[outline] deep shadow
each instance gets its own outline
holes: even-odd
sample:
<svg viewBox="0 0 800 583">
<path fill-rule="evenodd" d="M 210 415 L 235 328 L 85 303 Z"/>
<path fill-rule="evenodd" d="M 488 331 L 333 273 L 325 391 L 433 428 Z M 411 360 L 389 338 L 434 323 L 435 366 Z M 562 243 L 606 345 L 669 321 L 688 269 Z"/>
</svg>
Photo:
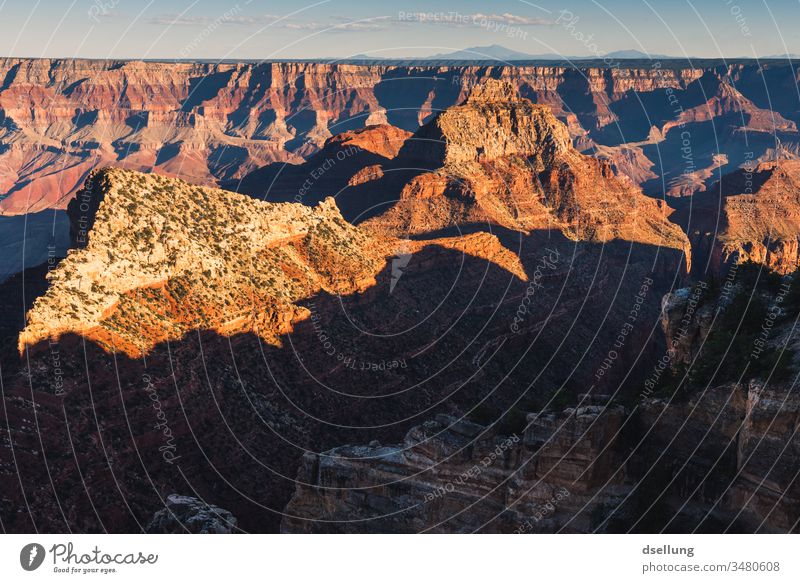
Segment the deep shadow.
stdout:
<svg viewBox="0 0 800 583">
<path fill-rule="evenodd" d="M 397 68 L 386 72 L 379 83 L 374 87 L 374 92 L 380 106 L 386 109 L 388 122 L 393 125 L 412 132 L 420 127 L 419 112 L 430 96 L 435 94 L 435 98 L 430 104 L 432 115 L 448 107 L 456 104 L 461 88 L 456 71 L 422 77 L 412 70 Z M 424 123 L 430 119 L 422 119 Z"/>
<path fill-rule="evenodd" d="M 181 111 L 188 112 L 199 106 L 205 101 L 212 99 L 217 96 L 220 91 L 227 86 L 234 71 L 232 69 L 228 71 L 215 73 L 189 79 L 189 92 L 188 96 L 183 102 L 181 106 Z"/>
<path fill-rule="evenodd" d="M 544 231 L 522 239 L 518 250 L 527 273 L 534 274 L 544 254 L 559 252 L 554 270 L 546 267 L 530 309 L 520 319 L 517 333 L 511 327 L 529 284 L 493 263 L 431 244 L 411 257 L 398 280 L 390 257 L 373 288 L 344 298 L 322 293 L 301 303 L 315 316 L 300 320 L 278 348 L 249 333 L 225 338 L 212 331 L 190 332 L 180 340 L 155 347 L 145 361 L 111 354 L 78 335 L 65 335 L 54 347 L 45 342 L 29 349 L 30 362 L 5 381 L 4 412 L 11 421 L 16 467 L 7 448 L 0 449 L 0 474 L 5 494 L 0 508 L 6 530 L 60 532 L 67 529 L 59 504 L 72 531 L 137 532 L 162 505 L 158 497 L 173 493 L 195 495 L 233 512 L 244 531 L 276 532 L 282 510 L 294 490 L 293 480 L 304 450 L 323 451 L 344 443 L 399 442 L 407 430 L 440 412 L 469 411 L 482 404 L 498 418 L 511 408 L 536 411 L 558 396 L 565 403 L 594 383 L 599 392 L 617 384 L 636 363 L 644 344 L 648 358 L 659 353 L 651 331 L 657 327 L 661 294 L 672 283 L 669 274 L 650 272 L 656 249 L 619 242 L 604 245 L 580 244 Z M 657 279 L 627 346 L 618 349 L 620 358 L 599 384 L 592 378 L 627 317 L 645 276 Z M 174 440 L 173 464 L 158 449 L 170 446 L 158 423 L 152 395 L 156 395 Z M 54 395 L 55 353 L 63 381 L 63 396 Z M 26 501 L 16 476 L 18 470 L 33 516 L 24 511 Z"/>
<path fill-rule="evenodd" d="M 343 217 L 350 222 L 359 223 L 384 211 L 397 200 L 404 186 L 423 169 L 416 166 L 417 160 L 405 156 L 406 144 L 394 160 L 369 151 L 352 147 L 345 147 L 333 141 L 302 164 L 274 163 L 253 171 L 239 180 L 231 180 L 223 183 L 223 188 L 271 202 L 297 202 L 310 206 L 315 206 L 326 197 L 333 196 Z M 382 176 L 357 184 L 351 184 L 351 178 L 359 171 L 369 167 L 378 168 Z"/>
</svg>

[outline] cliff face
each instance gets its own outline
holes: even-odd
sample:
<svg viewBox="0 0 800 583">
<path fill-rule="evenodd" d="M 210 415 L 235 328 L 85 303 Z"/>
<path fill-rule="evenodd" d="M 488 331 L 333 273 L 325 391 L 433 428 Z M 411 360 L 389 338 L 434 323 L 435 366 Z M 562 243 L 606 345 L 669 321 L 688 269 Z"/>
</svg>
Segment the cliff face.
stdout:
<svg viewBox="0 0 800 583">
<path fill-rule="evenodd" d="M 608 163 L 581 154 L 572 147 L 567 127 L 556 119 L 550 109 L 520 97 L 515 87 L 504 81 L 489 80 L 469 96 L 464 104 L 450 108 L 421 128 L 400 151 L 395 162 L 399 165 L 418 166 L 426 164 L 435 170 L 415 176 L 401 190 L 398 202 L 386 212 L 366 223 L 370 229 L 394 233 L 422 233 L 469 224 L 490 224 L 518 231 L 560 229 L 568 238 L 590 241 L 622 240 L 682 250 L 690 261 L 688 243 L 680 229 L 668 221 L 668 208 L 663 204 L 645 196 L 625 177 L 617 177 Z M 377 190 L 383 187 L 379 180 L 372 187 Z"/>
<path fill-rule="evenodd" d="M 767 156 L 777 134 L 788 151 L 796 151 L 798 107 L 784 87 L 793 87 L 794 69 L 779 65 L 737 65 L 690 69 L 651 68 L 577 69 L 554 66 L 412 66 L 305 63 L 223 64 L 154 63 L 119 61 L 4 59 L 0 65 L 0 161 L 6 170 L 0 178 L 0 213 L 17 214 L 54 207 L 63 209 L 93 168 L 109 165 L 160 173 L 207 185 L 238 178 L 255 169 L 276 161 L 298 162 L 320 148 L 329 136 L 373 124 L 388 123 L 412 132 L 436 113 L 463 100 L 475 86 L 490 77 L 509 81 L 526 98 L 549 107 L 570 129 L 570 135 L 582 149 L 628 143 L 636 152 L 627 165 L 630 176 L 654 192 L 661 192 L 661 177 L 681 192 L 701 191 L 712 177 L 702 173 L 717 166 L 715 147 L 730 153 L 726 172 L 741 164 L 748 148 L 755 158 Z M 687 168 L 681 152 L 687 128 L 692 134 L 692 168 Z M 698 173 L 689 189 L 679 180 L 686 174 Z M 709 140 L 707 122 L 714 119 L 717 141 Z M 646 173 L 654 165 L 655 179 Z"/>
<path fill-rule="evenodd" d="M 795 478 L 800 460 L 800 443 L 795 430 L 800 412 L 800 400 L 790 383 L 757 381 L 709 388 L 685 402 L 671 403 L 664 398 L 645 402 L 640 419 L 642 427 L 651 430 L 643 445 L 643 454 L 654 461 L 653 473 L 657 475 L 663 495 L 668 504 L 684 504 L 685 517 L 675 512 L 670 527 L 678 531 L 690 524 L 713 531 L 715 521 L 744 532 L 790 532 L 800 519 L 800 489 Z"/>
<path fill-rule="evenodd" d="M 255 332 L 271 343 L 291 328 L 293 321 L 309 316 L 294 303 L 320 291 L 347 295 L 375 283 L 374 278 L 392 247 L 385 241 L 369 237 L 344 221 L 331 198 L 314 209 L 302 205 L 263 203 L 238 194 L 199 187 L 163 177 L 109 169 L 92 175 L 69 209 L 77 248 L 49 275 L 50 289 L 33 307 L 19 341 L 21 348 L 70 331 L 133 355 L 148 351 L 156 343 L 179 338 L 190 329 L 212 329 L 225 334 Z"/>
<path fill-rule="evenodd" d="M 727 175 L 707 192 L 700 195 L 678 212 L 675 219 L 687 233 L 697 256 L 696 266 L 704 268 L 708 264 L 713 272 L 719 273 L 728 265 L 750 261 L 764 265 L 773 271 L 783 274 L 790 274 L 800 267 L 800 162 L 793 160 L 779 160 L 752 165 Z"/>
<path fill-rule="evenodd" d="M 750 383 L 712 387 L 686 401 L 669 399 L 645 399 L 632 417 L 620 406 L 583 404 L 568 409 L 529 415 L 519 434 L 499 435 L 496 427 L 488 427 L 444 415 L 410 430 L 402 444 L 345 446 L 318 454 L 305 454 L 297 478 L 297 485 L 282 522 L 282 532 L 323 533 L 375 532 L 506 533 L 667 531 L 789 532 L 797 526 L 800 490 L 795 481 L 800 453 L 800 442 L 795 433 L 800 403 L 789 385 Z"/>
<path fill-rule="evenodd" d="M 603 508 L 620 503 L 630 488 L 624 485 L 625 475 L 622 453 L 616 444 L 625 409 L 586 405 L 557 413 L 530 415 L 526 426 L 519 433 L 503 434 L 496 429 L 446 415 L 411 429 L 399 445 L 347 446 L 304 457 L 298 476 L 298 485 L 282 523 L 282 532 L 385 532 L 496 533 L 589 532 L 602 529 Z"/>
</svg>

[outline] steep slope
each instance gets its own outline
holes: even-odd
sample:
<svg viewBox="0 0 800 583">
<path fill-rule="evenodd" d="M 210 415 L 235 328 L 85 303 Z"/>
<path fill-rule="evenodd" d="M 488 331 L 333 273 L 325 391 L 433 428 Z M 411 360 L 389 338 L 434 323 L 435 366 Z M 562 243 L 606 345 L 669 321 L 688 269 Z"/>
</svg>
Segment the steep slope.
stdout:
<svg viewBox="0 0 800 583">
<path fill-rule="evenodd" d="M 401 252 L 410 255 L 431 245 L 493 262 L 524 280 L 526 276 L 517 256 L 502 247 L 494 236 L 486 234 L 427 242 L 402 241 L 365 232 L 345 222 L 331 198 L 312 208 L 301 204 L 264 202 L 231 192 L 190 185 L 175 179 L 107 168 L 92 175 L 69 208 L 73 241 L 77 247 L 48 276 L 50 286 L 46 294 L 37 300 L 19 337 L 19 349 L 68 333 L 77 333 L 113 351 L 121 351 L 133 356 L 145 353 L 158 343 L 180 339 L 188 330 L 212 330 L 225 335 L 253 332 L 269 343 L 280 345 L 279 337 L 290 332 L 296 322 L 308 319 L 310 311 L 297 303 L 321 293 L 339 296 L 360 293 L 376 284 L 376 276 L 386 265 L 386 258 Z"/>
<path fill-rule="evenodd" d="M 75 242 L 84 248 L 72 251 L 50 276 L 50 289 L 34 306 L 20 340 L 20 349 L 52 336 L 74 331 L 111 348 L 137 355 L 159 342 L 180 338 L 189 329 L 211 329 L 230 334 L 252 330 L 272 342 L 289 330 L 293 321 L 304 316 L 293 302 L 322 290 L 334 294 L 349 294 L 372 285 L 386 253 L 390 252 L 389 242 L 370 237 L 344 222 L 331 199 L 313 209 L 301 205 L 264 203 L 233 193 L 199 187 L 155 175 L 109 170 L 94 173 L 69 209 Z M 82 209 L 96 208 L 89 225 Z"/>
<path fill-rule="evenodd" d="M 800 161 L 778 160 L 753 165 L 725 176 L 705 193 L 698 195 L 676 213 L 675 219 L 689 235 L 696 257 L 696 267 L 704 270 L 707 264 L 712 272 L 720 273 L 727 264 L 751 261 L 762 264 L 779 273 L 785 274 L 794 272 L 800 265 Z"/>
<path fill-rule="evenodd" d="M 521 97 L 512 85 L 501 81 L 490 80 L 475 89 L 464 104 L 448 109 L 418 131 L 399 153 L 397 163 L 401 165 L 433 167 L 432 171 L 419 174 L 403 187 L 397 203 L 384 214 L 367 222 L 366 226 L 379 232 L 420 234 L 472 223 L 489 224 L 517 231 L 558 229 L 570 239 L 601 242 L 615 239 L 687 250 L 685 236 L 667 220 L 668 209 L 664 204 L 644 196 L 628 179 L 615 176 L 608 162 L 582 155 L 573 148 L 566 126 L 557 120 L 548 107 L 535 104 Z M 380 189 L 380 181 L 372 187 Z"/>
<path fill-rule="evenodd" d="M 63 211 L 50 210 L 21 216 L 0 216 L 0 284 L 9 277 L 28 268 L 40 265 L 55 257 L 63 257 L 69 244 L 67 217 Z"/>
</svg>

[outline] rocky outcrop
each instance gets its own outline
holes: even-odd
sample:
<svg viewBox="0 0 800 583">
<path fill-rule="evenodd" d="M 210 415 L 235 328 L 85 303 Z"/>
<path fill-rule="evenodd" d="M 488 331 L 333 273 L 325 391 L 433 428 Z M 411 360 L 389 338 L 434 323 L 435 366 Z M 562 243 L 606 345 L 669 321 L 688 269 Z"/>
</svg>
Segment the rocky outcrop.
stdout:
<svg viewBox="0 0 800 583">
<path fill-rule="evenodd" d="M 704 282 L 700 282 L 691 287 L 681 288 L 663 295 L 661 306 L 662 312 L 661 323 L 666 339 L 670 366 L 675 369 L 682 365 L 687 366 L 691 364 L 697 356 L 710 330 L 715 311 L 721 306 L 714 298 L 709 298 L 708 285 Z"/>
<path fill-rule="evenodd" d="M 398 163 L 410 166 L 427 164 L 435 169 L 415 177 L 401 189 L 398 202 L 385 213 L 367 222 L 366 226 L 376 231 L 392 233 L 424 233 L 466 224 L 493 225 L 523 232 L 556 228 L 571 239 L 600 242 L 617 239 L 684 251 L 689 262 L 688 242 L 679 228 L 669 222 L 667 205 L 644 196 L 626 177 L 616 177 L 608 162 L 582 155 L 572 147 L 567 127 L 557 120 L 549 108 L 520 97 L 516 89 L 507 82 L 490 80 L 477 88 L 464 104 L 450 108 L 425 125 L 407 142 L 398 155 Z"/>
<path fill-rule="evenodd" d="M 146 528 L 146 532 L 150 534 L 229 534 L 237 531 L 237 519 L 229 512 L 216 506 L 208 504 L 194 497 L 171 494 L 165 500 L 165 508 L 157 512 Z"/>
<path fill-rule="evenodd" d="M 73 242 L 80 248 L 72 251 L 49 276 L 50 288 L 34 305 L 19 341 L 20 349 L 73 331 L 113 349 L 139 355 L 161 341 L 179 339 L 188 329 L 213 329 L 225 334 L 253 331 L 272 344 L 291 329 L 294 322 L 308 317 L 308 311 L 300 309 L 295 302 L 320 291 L 345 295 L 371 286 L 392 248 L 391 243 L 368 236 L 344 221 L 331 198 L 314 209 L 303 205 L 264 203 L 242 195 L 199 187 L 164 177 L 117 170 L 107 170 L 93 174 L 70 208 Z"/>
<path fill-rule="evenodd" d="M 389 160 L 395 158 L 407 139 L 411 136 L 411 132 L 389 125 L 368 125 L 360 131 L 349 131 L 338 134 L 326 141 L 322 152 L 329 148 L 334 156 L 353 155 L 353 150 L 368 152 Z M 340 150 L 347 154 L 339 154 Z"/>
<path fill-rule="evenodd" d="M 497 427 L 480 425 L 465 419 L 443 415 L 410 430 L 400 445 L 345 446 L 319 454 L 306 454 L 298 475 L 296 492 L 287 508 L 281 529 L 285 532 L 584 532 L 602 528 L 603 508 L 619 503 L 626 492 L 624 462 L 616 442 L 626 412 L 620 407 L 584 405 L 559 412 L 531 414 L 516 433 L 501 434 Z"/>
<path fill-rule="evenodd" d="M 295 203 L 268 203 L 231 192 L 210 189 L 155 175 L 112 169 L 95 172 L 69 208 L 74 249 L 48 276 L 49 290 L 34 304 L 19 338 L 19 350 L 75 332 L 111 350 L 133 355 L 145 354 L 158 343 L 178 339 L 192 329 L 212 330 L 227 336 L 250 332 L 277 346 L 298 322 L 309 319 L 310 311 L 299 303 L 317 294 L 348 295 L 360 293 L 376 285 L 376 278 L 396 253 L 415 254 L 432 247 L 488 261 L 526 281 L 525 270 L 517 256 L 503 247 L 494 235 L 483 233 L 431 241 L 404 241 L 368 233 L 345 222 L 331 198 L 313 208 Z"/>
<path fill-rule="evenodd" d="M 778 273 L 785 274 L 794 272 L 800 265 L 800 160 L 777 160 L 752 165 L 726 176 L 706 193 L 697 196 L 676 214 L 676 220 L 689 235 L 696 258 L 695 265 L 705 270 L 707 264 L 713 273 L 721 274 L 729 265 L 751 261 L 761 264 Z"/>
<path fill-rule="evenodd" d="M 530 101 L 521 98 L 516 88 L 507 82 L 490 79 L 471 92 L 464 103 L 448 109 L 418 131 L 415 139 L 406 146 L 404 153 L 405 157 L 430 163 L 440 161 L 441 165 L 456 168 L 470 165 L 478 161 L 492 161 L 511 156 L 530 157 L 541 172 L 546 161 L 566 152 L 571 146 L 569 134 L 565 125 L 559 123 L 548 107 L 535 105 Z"/>
<path fill-rule="evenodd" d="M 790 385 L 752 380 L 745 383 L 713 387 L 700 392 L 685 402 L 672 402 L 662 399 L 648 400 L 642 409 L 641 423 L 651 431 L 644 441 L 643 454 L 653 460 L 652 467 L 661 479 L 659 496 L 665 497 L 677 508 L 686 507 L 688 516 L 679 518 L 674 514 L 674 528 L 679 530 L 689 523 L 701 525 L 717 522 L 740 532 L 788 532 L 796 528 L 800 517 L 800 486 L 797 482 L 797 470 L 800 465 L 800 441 L 796 432 L 800 411 L 800 398 Z"/>
<path fill-rule="evenodd" d="M 648 191 L 661 192 L 661 175 L 669 179 L 684 172 L 680 123 L 702 136 L 705 121 L 713 117 L 718 135 L 713 153 L 694 143 L 693 160 L 698 169 L 712 167 L 716 148 L 734 153 L 727 168 L 731 170 L 743 163 L 745 147 L 759 157 L 775 145 L 775 132 L 791 151 L 797 141 L 798 104 L 790 98 L 795 76 L 793 67 L 776 64 L 712 64 L 703 69 L 676 62 L 647 68 L 635 62 L 612 68 L 562 66 L 478 66 L 422 63 L 406 66 L 396 64 L 260 63 L 169 63 L 126 61 L 23 59 L 6 58 L 0 64 L 0 162 L 5 170 L 0 179 L 0 213 L 19 214 L 54 207 L 63 209 L 94 168 L 110 165 L 180 177 L 196 184 L 217 185 L 274 162 L 299 162 L 319 149 L 330 136 L 369 125 L 388 123 L 412 132 L 443 109 L 461 102 L 472 89 L 488 78 L 503 78 L 535 102 L 549 106 L 557 117 L 569 125 L 571 136 L 584 148 L 642 142 L 644 167 L 656 160 L 659 179 L 648 181 Z M 746 137 L 741 129 L 743 117 L 750 135 Z M 633 179 L 646 177 L 638 170 L 630 174 Z M 676 104 L 685 112 L 676 120 Z M 654 126 L 659 137 L 650 136 Z"/>
</svg>

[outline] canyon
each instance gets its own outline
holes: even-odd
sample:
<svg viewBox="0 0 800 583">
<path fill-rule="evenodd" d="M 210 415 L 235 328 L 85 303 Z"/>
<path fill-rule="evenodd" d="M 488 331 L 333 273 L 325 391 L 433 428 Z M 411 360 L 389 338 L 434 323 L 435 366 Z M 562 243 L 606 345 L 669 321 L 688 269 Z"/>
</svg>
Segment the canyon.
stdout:
<svg viewBox="0 0 800 583">
<path fill-rule="evenodd" d="M 798 410 L 794 386 L 800 301 L 793 291 L 798 263 L 796 127 L 798 104 L 784 91 L 768 111 L 762 78 L 785 90 L 795 79 L 792 67 L 737 65 L 691 68 L 572 69 L 564 67 L 338 65 L 314 63 L 212 64 L 8 60 L 2 92 L 4 161 L 18 169 L 0 206 L 7 220 L 32 210 L 63 217 L 64 255 L 12 275 L 0 285 L 3 387 L 0 462 L 0 516 L 6 531 L 112 532 L 788 532 L 798 528 Z M 696 167 L 685 173 L 684 132 L 690 132 Z M 725 139 L 718 151 L 709 150 L 710 128 Z M 663 148 L 672 167 L 651 163 Z M 649 126 L 635 113 L 645 99 Z"/>
<path fill-rule="evenodd" d="M 797 72 L 789 62 L 653 61 L 624 61 L 612 68 L 590 63 L 495 64 L 433 63 L 333 63 L 311 62 L 217 63 L 4 58 L 0 63 L 0 226 L 7 254 L 0 258 L 0 278 L 4 279 L 45 260 L 53 245 L 58 256 L 66 253 L 68 220 L 62 212 L 94 168 L 112 166 L 181 178 L 194 184 L 246 191 L 265 190 L 262 177 L 297 172 L 294 167 L 320 152 L 329 137 L 369 126 L 387 124 L 411 133 L 444 109 L 463 102 L 472 89 L 487 79 L 506 79 L 526 98 L 548 107 L 566 126 L 577 150 L 605 159 L 655 198 L 688 196 L 706 191 L 723 176 L 746 164 L 796 158 L 800 153 Z M 24 223 L 12 217 L 25 214 L 33 220 Z M 278 187 L 266 196 L 285 197 Z M 42 233 L 40 225 L 51 225 L 51 234 Z"/>
<path fill-rule="evenodd" d="M 569 128 L 570 136 L 580 151 L 596 151 L 610 159 L 648 192 L 685 195 L 706 189 L 720 174 L 732 171 L 748 159 L 761 160 L 798 153 L 796 71 L 789 63 L 771 62 L 767 64 L 702 62 L 695 65 L 679 61 L 622 63 L 618 69 L 577 65 L 505 66 L 360 64 L 305 62 L 245 63 L 199 63 L 26 59 L 4 58 L 0 64 L 0 166 L 0 214 L 11 215 L 65 207 L 93 168 L 109 165 L 179 177 L 197 184 L 212 185 L 238 178 L 272 162 L 298 163 L 320 149 L 331 135 L 383 122 L 412 132 L 438 112 L 463 101 L 475 86 L 490 78 L 504 79 L 516 87 L 522 96 L 547 107 Z M 681 157 L 687 135 L 691 144 L 691 158 Z"/>
</svg>

